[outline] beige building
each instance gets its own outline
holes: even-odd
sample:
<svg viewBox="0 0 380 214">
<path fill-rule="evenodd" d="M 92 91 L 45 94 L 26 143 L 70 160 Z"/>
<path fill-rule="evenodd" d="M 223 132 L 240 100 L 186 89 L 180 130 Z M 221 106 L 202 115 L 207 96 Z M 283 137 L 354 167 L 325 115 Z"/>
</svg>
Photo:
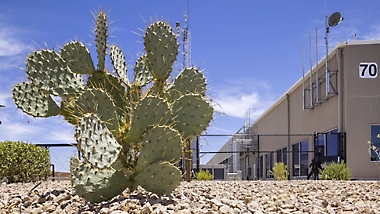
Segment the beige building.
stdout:
<svg viewBox="0 0 380 214">
<path fill-rule="evenodd" d="M 345 161 L 353 174 L 353 179 L 380 179 L 380 165 L 379 158 L 375 152 L 369 149 L 368 141 L 372 142 L 375 146 L 380 147 L 380 77 L 378 69 L 380 62 L 380 41 L 352 41 L 339 44 L 329 54 L 326 66 L 326 57 L 310 70 L 297 82 L 270 108 L 248 128 L 243 132 L 247 135 L 235 135 L 222 147 L 221 151 L 231 150 L 230 154 L 216 154 L 207 164 L 227 164 L 230 172 L 241 171 L 244 179 L 264 179 L 272 177 L 269 172 L 275 162 L 282 162 L 287 163 L 291 179 L 305 179 L 309 169 L 309 165 L 319 149 L 322 153 L 321 160 L 326 161 Z"/>
</svg>

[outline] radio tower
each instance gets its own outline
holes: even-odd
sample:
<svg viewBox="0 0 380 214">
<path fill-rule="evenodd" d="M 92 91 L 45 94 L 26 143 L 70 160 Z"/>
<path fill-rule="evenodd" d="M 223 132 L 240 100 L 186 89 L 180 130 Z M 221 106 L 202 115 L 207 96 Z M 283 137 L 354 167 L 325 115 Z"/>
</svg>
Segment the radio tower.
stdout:
<svg viewBox="0 0 380 214">
<path fill-rule="evenodd" d="M 187 11 L 184 15 L 184 27 L 185 28 L 181 29 L 180 24 L 177 20 L 176 25 L 177 31 L 177 35 L 178 39 L 181 35 L 182 36 L 183 54 L 183 69 L 189 68 L 191 65 L 190 43 L 189 20 L 189 0 L 188 1 L 188 9 Z M 182 166 L 186 175 L 185 180 L 189 182 L 191 181 L 192 162 L 191 149 L 192 140 L 187 138 L 186 142 L 186 146 L 184 158 L 182 160 Z M 197 155 L 197 162 L 199 159 L 199 151 L 196 151 Z"/>
<path fill-rule="evenodd" d="M 177 35 L 178 37 L 182 36 L 183 41 L 182 46 L 183 44 L 183 68 L 187 68 L 191 66 L 191 42 L 191 35 L 189 29 L 189 12 L 187 11 L 188 12 L 184 14 L 184 29 L 181 29 L 180 24 L 178 21 L 176 24 L 177 31 Z"/>
</svg>

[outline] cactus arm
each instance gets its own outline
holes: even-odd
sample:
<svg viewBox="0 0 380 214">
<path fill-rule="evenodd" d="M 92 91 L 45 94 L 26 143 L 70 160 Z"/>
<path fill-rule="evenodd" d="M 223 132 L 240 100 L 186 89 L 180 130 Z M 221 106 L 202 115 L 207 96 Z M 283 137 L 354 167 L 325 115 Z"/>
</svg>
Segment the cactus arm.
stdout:
<svg viewBox="0 0 380 214">
<path fill-rule="evenodd" d="M 208 126 L 211 120 L 212 120 L 213 110 L 209 103 L 204 100 L 201 95 L 195 95 L 189 94 L 181 96 L 178 100 L 173 103 L 173 115 L 176 115 L 174 126 L 174 128 L 181 132 L 184 138 L 191 136 L 199 136 Z"/>
<path fill-rule="evenodd" d="M 15 103 L 21 110 L 29 115 L 36 117 L 46 117 L 55 116 L 60 113 L 60 109 L 56 103 L 53 100 L 50 95 L 46 93 L 42 90 L 36 87 L 30 82 L 22 82 L 13 87 L 13 98 Z"/>
<path fill-rule="evenodd" d="M 137 162 L 136 169 L 137 171 L 141 171 L 149 165 L 156 162 L 161 161 L 167 161 L 173 163 L 177 162 L 181 156 L 182 150 L 182 142 L 180 134 L 175 130 L 167 126 L 155 126 L 148 130 L 144 135 L 142 139 L 142 146 L 140 150 L 139 158 Z"/>
<path fill-rule="evenodd" d="M 169 162 L 160 161 L 152 164 L 148 166 L 134 178 L 142 187 L 148 191 L 154 192 L 159 195 L 164 195 L 169 193 L 176 189 L 179 185 L 181 181 L 181 174 L 180 170 Z"/>
<path fill-rule="evenodd" d="M 37 87 L 47 91 L 47 93 L 58 96 L 68 95 L 79 92 L 84 89 L 84 85 L 82 77 L 78 74 L 73 73 L 70 69 L 67 64 L 62 57 L 53 51 L 47 50 L 43 50 L 39 51 L 36 51 L 28 56 L 28 61 L 27 65 L 28 69 L 27 73 L 33 84 Z"/>
<path fill-rule="evenodd" d="M 86 114 L 81 120 L 78 124 L 76 128 L 75 138 L 78 143 L 78 148 L 82 153 L 85 159 L 91 163 L 94 166 L 101 169 L 106 167 L 110 167 L 116 160 L 121 150 L 121 146 L 116 140 L 108 129 L 104 122 L 99 119 L 99 117 L 94 114 Z"/>
<path fill-rule="evenodd" d="M 94 65 L 90 54 L 88 50 L 81 42 L 77 41 L 73 41 L 66 44 L 61 50 L 60 54 L 61 56 L 67 63 L 72 72 L 79 74 L 93 74 L 95 71 Z"/>
<path fill-rule="evenodd" d="M 145 48 L 154 79 L 158 81 L 166 81 L 170 74 L 175 60 L 178 54 L 178 47 L 177 38 L 173 30 L 167 23 L 163 22 L 156 22 L 147 27 L 145 36 L 144 37 L 144 42 Z"/>
<path fill-rule="evenodd" d="M 116 72 L 122 81 L 129 87 L 130 85 L 127 72 L 127 66 L 126 62 L 125 57 L 120 49 L 116 46 L 112 45 L 110 48 L 110 56 L 112 64 Z"/>
<path fill-rule="evenodd" d="M 96 22 L 95 34 L 96 40 L 95 38 L 96 43 L 96 47 L 98 62 L 98 71 L 101 72 L 105 72 L 105 60 L 107 44 L 107 36 L 108 38 L 107 29 L 108 31 L 107 19 L 106 15 L 102 10 L 98 15 Z"/>
</svg>

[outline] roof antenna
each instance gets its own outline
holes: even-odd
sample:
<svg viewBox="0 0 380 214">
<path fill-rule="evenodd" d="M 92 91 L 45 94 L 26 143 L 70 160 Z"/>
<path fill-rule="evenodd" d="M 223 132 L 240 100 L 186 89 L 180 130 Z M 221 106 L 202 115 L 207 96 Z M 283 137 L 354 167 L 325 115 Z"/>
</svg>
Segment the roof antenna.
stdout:
<svg viewBox="0 0 380 214">
<path fill-rule="evenodd" d="M 328 99 L 330 94 L 330 73 L 328 65 L 328 34 L 330 31 L 330 27 L 332 27 L 337 26 L 342 20 L 343 22 L 343 18 L 339 12 L 334 12 L 328 19 L 328 16 L 325 16 L 326 21 L 325 22 L 326 31 L 325 32 L 326 51 L 326 99 Z"/>
</svg>

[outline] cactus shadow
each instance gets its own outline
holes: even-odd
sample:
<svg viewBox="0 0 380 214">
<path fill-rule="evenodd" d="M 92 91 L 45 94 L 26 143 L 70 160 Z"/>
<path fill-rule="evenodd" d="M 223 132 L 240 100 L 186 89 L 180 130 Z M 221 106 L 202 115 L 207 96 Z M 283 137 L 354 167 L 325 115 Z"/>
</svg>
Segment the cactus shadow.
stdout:
<svg viewBox="0 0 380 214">
<path fill-rule="evenodd" d="M 159 196 L 153 193 L 146 194 L 142 194 L 136 193 L 138 194 L 131 194 L 129 198 L 130 199 L 134 199 L 139 201 L 141 206 L 149 202 L 152 205 L 156 204 L 160 204 L 164 206 L 170 205 L 171 204 L 175 205 L 174 197 L 171 194 L 167 195 Z"/>
<path fill-rule="evenodd" d="M 105 202 L 94 203 L 86 202 L 81 206 L 79 208 L 78 213 L 81 213 L 90 211 L 96 213 L 101 213 L 102 208 L 110 208 L 114 206 L 116 205 L 114 204 L 127 204 L 133 201 L 138 202 L 142 208 L 148 201 L 152 207 L 153 205 L 157 204 L 161 204 L 163 206 L 167 206 L 171 204 L 175 205 L 176 203 L 174 199 L 173 195 L 165 195 L 160 197 L 153 193 L 147 193 L 143 194 L 139 192 L 132 192 L 134 193 L 130 193 L 128 197 L 121 195 L 110 200 Z M 127 202 L 128 203 L 123 203 L 123 202 Z"/>
</svg>

